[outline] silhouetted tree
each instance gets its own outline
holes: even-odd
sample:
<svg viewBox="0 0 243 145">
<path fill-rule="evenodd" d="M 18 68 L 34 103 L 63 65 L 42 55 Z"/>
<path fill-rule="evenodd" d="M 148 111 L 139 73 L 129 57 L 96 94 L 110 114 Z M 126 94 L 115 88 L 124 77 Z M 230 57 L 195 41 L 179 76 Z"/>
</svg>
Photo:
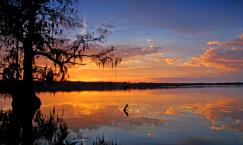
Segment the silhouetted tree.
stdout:
<svg viewBox="0 0 243 145">
<path fill-rule="evenodd" d="M 40 105 L 40 101 L 35 94 L 33 83 L 33 79 L 40 79 L 50 81 L 55 77 L 63 81 L 66 77 L 68 66 L 73 65 L 83 65 L 82 62 L 83 58 L 86 57 L 103 66 L 107 64 L 117 65 L 120 61 L 120 59 L 111 54 L 112 48 L 93 54 L 85 54 L 85 50 L 89 48 L 89 43 L 104 40 L 105 34 L 99 34 L 89 33 L 82 35 L 77 35 L 75 40 L 64 37 L 64 35 L 68 30 L 77 28 L 81 26 L 81 22 L 77 15 L 77 10 L 75 7 L 75 0 L 0 0 L 0 42 L 2 50 L 5 49 L 5 57 L 2 61 L 2 67 L 4 67 L 3 78 L 9 80 L 23 79 L 23 84 L 16 83 L 16 87 L 12 94 L 13 98 L 12 107 L 22 127 L 24 144 L 32 144 L 28 138 L 31 138 L 32 119 L 34 114 Z M 49 61 L 48 65 L 44 66 L 38 60 L 47 60 Z"/>
</svg>

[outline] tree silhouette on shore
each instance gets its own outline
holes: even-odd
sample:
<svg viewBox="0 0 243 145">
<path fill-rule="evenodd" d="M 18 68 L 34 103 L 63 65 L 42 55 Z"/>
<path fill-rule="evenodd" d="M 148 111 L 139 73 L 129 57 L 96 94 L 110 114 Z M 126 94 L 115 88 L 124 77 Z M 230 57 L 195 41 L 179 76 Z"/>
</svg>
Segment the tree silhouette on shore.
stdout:
<svg viewBox="0 0 243 145">
<path fill-rule="evenodd" d="M 68 67 L 75 65 L 83 65 L 82 61 L 85 56 L 98 64 L 103 66 L 107 64 L 117 65 L 122 60 L 111 54 L 114 48 L 113 47 L 94 54 L 86 54 L 85 50 L 89 49 L 89 44 L 95 42 L 102 42 L 104 39 L 106 34 L 102 33 L 98 34 L 92 33 L 87 33 L 83 35 L 77 35 L 75 41 L 64 37 L 65 32 L 81 27 L 81 22 L 77 15 L 77 1 L 73 0 L 0 0 L 0 37 L 1 51 L 5 53 L 5 56 L 1 58 L 1 66 L 3 70 L 3 79 L 7 80 L 16 81 L 15 85 L 12 89 L 11 94 L 13 98 L 12 106 L 13 112 L 22 129 L 23 134 L 22 138 L 23 144 L 27 145 L 31 144 L 32 128 L 32 119 L 37 109 L 40 107 L 41 103 L 39 99 L 35 94 L 35 90 L 33 86 L 33 82 L 35 79 L 39 79 L 50 82 L 55 78 L 64 81 L 67 75 Z M 47 60 L 50 62 L 45 66 L 41 65 L 39 61 Z M 17 80 L 24 80 L 20 82 Z"/>
</svg>

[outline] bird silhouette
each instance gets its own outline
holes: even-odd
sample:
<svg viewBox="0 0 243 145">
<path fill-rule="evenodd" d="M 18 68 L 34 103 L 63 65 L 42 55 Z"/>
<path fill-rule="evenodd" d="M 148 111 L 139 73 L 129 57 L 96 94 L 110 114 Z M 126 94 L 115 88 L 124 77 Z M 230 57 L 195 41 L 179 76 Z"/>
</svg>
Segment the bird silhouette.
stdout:
<svg viewBox="0 0 243 145">
<path fill-rule="evenodd" d="M 130 104 L 126 104 L 126 105 L 123 110 L 127 117 L 128 117 L 128 105 Z"/>
</svg>

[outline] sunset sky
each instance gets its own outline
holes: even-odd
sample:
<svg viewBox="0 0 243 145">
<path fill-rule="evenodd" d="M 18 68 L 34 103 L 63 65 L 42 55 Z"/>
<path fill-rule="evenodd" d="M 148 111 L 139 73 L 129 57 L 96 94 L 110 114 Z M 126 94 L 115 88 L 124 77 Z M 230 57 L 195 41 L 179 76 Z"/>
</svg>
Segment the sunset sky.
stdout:
<svg viewBox="0 0 243 145">
<path fill-rule="evenodd" d="M 77 6 L 79 11 L 79 15 L 83 20 L 83 27 L 73 33 L 81 33 L 100 31 L 104 28 L 109 30 L 110 33 L 104 44 L 95 44 L 96 47 L 105 48 L 103 47 L 115 46 L 115 54 L 122 58 L 122 62 L 115 68 L 108 67 L 102 68 L 98 68 L 95 64 L 89 63 L 84 66 L 75 66 L 69 70 L 70 76 L 69 80 L 80 81 L 112 81 L 149 82 L 213 82 L 236 81 L 243 81 L 243 1 L 237 0 L 174 0 L 80 0 Z"/>
</svg>

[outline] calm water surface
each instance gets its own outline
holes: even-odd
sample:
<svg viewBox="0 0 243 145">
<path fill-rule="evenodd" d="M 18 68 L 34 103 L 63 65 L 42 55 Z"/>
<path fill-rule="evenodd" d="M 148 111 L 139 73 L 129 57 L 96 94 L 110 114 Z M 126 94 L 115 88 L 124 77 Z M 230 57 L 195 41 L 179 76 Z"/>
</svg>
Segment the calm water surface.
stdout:
<svg viewBox="0 0 243 145">
<path fill-rule="evenodd" d="M 71 134 L 76 137 L 81 138 L 86 138 L 90 142 L 96 137 L 105 136 L 106 139 L 113 140 L 122 145 L 243 145 L 243 88 L 233 88 L 197 88 L 175 89 L 142 90 L 120 91 L 93 91 L 71 92 L 45 93 L 38 93 L 42 101 L 41 111 L 47 114 L 54 106 L 59 114 L 63 114 L 63 118 L 71 129 Z M 1 108 L 8 108 L 7 102 L 11 102 L 11 99 L 0 99 Z M 123 111 L 126 104 L 129 104 L 128 111 L 129 113 L 128 118 Z"/>
</svg>

